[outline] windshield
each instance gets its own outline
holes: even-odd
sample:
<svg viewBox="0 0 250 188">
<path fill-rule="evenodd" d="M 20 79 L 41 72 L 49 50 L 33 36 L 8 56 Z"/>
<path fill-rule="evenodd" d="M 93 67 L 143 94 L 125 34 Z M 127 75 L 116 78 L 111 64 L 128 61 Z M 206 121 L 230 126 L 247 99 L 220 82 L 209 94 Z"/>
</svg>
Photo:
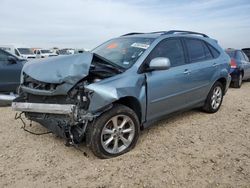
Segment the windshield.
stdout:
<svg viewBox="0 0 250 188">
<path fill-rule="evenodd" d="M 18 48 L 18 52 L 19 50 L 20 54 L 27 55 L 33 55 L 34 54 L 32 50 L 28 48 Z"/>
<path fill-rule="evenodd" d="M 51 53 L 51 51 L 49 50 L 41 50 L 41 53 Z"/>
<path fill-rule="evenodd" d="M 226 51 L 226 52 L 231 58 L 235 58 L 235 51 Z"/>
<path fill-rule="evenodd" d="M 71 54 L 67 51 L 69 50 L 60 50 L 57 52 L 61 55 L 66 55 Z"/>
<path fill-rule="evenodd" d="M 94 53 L 106 59 L 119 66 L 127 69 L 130 68 L 149 47 L 154 40 L 153 38 L 142 38 L 136 37 L 138 38 L 120 38 L 111 40 L 103 44 L 92 51 Z"/>
</svg>

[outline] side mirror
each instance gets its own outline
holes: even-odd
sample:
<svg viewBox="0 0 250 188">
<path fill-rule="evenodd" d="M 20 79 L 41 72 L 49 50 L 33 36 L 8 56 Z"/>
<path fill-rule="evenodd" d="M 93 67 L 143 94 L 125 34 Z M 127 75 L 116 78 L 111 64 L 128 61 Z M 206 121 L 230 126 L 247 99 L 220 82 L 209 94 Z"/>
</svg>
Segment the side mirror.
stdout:
<svg viewBox="0 0 250 188">
<path fill-rule="evenodd" d="M 12 56 L 8 56 L 8 60 L 9 64 L 16 64 L 17 63 L 16 58 Z"/>
<path fill-rule="evenodd" d="M 159 70 L 166 70 L 170 68 L 171 66 L 170 60 L 168 58 L 162 57 L 159 57 L 152 59 L 149 64 L 149 69 L 150 71 Z"/>
</svg>

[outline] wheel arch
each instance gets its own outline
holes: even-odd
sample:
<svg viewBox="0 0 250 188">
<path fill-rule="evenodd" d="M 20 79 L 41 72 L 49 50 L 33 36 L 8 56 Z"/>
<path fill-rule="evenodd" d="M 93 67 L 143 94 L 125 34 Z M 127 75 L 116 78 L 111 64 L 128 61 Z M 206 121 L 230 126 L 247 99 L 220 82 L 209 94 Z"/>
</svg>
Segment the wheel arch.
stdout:
<svg viewBox="0 0 250 188">
<path fill-rule="evenodd" d="M 242 79 L 244 76 L 244 69 L 242 69 L 241 68 L 240 73 L 242 73 Z"/>
<path fill-rule="evenodd" d="M 218 79 L 217 79 L 215 83 L 218 82 L 220 82 L 222 84 L 223 88 L 223 94 L 225 94 L 226 90 L 227 83 L 227 79 L 223 77 L 222 77 Z"/>
<path fill-rule="evenodd" d="M 118 100 L 112 103 L 120 104 L 124 105 L 132 109 L 136 114 L 138 118 L 140 123 L 142 122 L 142 111 L 141 107 L 142 108 L 138 99 L 132 96 L 125 96 L 127 97 L 123 97 Z"/>
</svg>

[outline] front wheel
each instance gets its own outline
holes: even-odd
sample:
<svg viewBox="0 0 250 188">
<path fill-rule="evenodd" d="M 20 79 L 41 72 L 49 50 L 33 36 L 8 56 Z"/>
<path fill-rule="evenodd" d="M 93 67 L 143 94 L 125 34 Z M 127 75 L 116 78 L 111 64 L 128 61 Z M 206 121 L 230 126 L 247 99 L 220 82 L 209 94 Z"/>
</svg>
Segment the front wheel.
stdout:
<svg viewBox="0 0 250 188">
<path fill-rule="evenodd" d="M 223 86 L 220 82 L 216 82 L 211 89 L 208 95 L 204 105 L 203 108 L 204 111 L 210 113 L 214 113 L 218 111 L 222 103 L 223 99 Z"/>
<path fill-rule="evenodd" d="M 135 145 L 138 139 L 139 135 L 139 121 L 137 116 L 134 111 L 126 106 L 118 104 L 115 104 L 112 109 L 104 113 L 99 117 L 96 120 L 88 129 L 87 140 L 89 144 L 91 149 L 96 156 L 100 158 L 109 158 L 118 156 L 127 152 L 132 149 Z"/>
</svg>

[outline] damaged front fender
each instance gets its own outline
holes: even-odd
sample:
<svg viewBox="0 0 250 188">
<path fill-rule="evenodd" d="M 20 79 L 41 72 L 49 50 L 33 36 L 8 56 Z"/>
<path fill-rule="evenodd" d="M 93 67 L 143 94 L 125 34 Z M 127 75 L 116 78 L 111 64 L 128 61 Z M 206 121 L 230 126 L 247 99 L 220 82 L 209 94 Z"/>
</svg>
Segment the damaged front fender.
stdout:
<svg viewBox="0 0 250 188">
<path fill-rule="evenodd" d="M 116 77 L 112 77 L 104 80 L 100 82 L 94 83 L 86 86 L 85 89 L 91 91 L 90 102 L 88 110 L 92 113 L 94 113 L 120 99 L 126 97 L 132 97 L 136 99 L 140 104 L 141 113 L 141 118 L 142 122 L 145 118 L 146 108 L 146 85 L 145 76 L 142 74 L 136 74 L 130 77 L 130 79 L 125 79 L 125 75 L 120 74 L 122 75 L 117 75 Z"/>
</svg>

